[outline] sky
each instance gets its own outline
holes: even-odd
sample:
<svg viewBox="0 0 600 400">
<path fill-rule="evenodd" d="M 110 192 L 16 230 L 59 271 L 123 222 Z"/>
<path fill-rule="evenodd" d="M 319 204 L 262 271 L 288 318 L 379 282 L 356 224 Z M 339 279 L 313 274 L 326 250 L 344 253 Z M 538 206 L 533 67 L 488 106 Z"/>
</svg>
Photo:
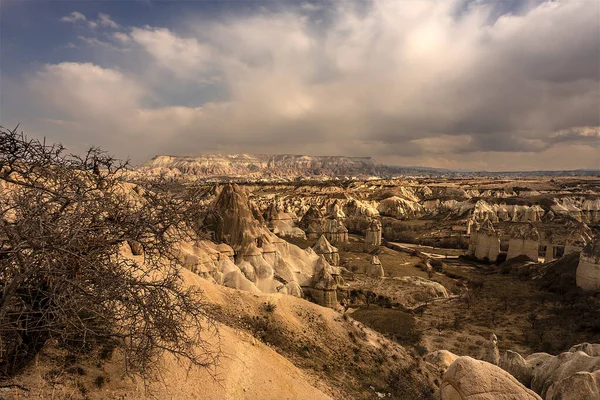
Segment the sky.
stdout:
<svg viewBox="0 0 600 400">
<path fill-rule="evenodd" d="M 136 164 L 160 154 L 193 156 L 208 153 L 249 153 L 370 156 L 378 163 L 495 171 L 524 170 L 600 169 L 600 2 L 596 0 L 520 0 L 270 1 L 109 1 L 80 0 L 74 1 L 0 0 L 0 125 L 10 128 L 17 126 L 28 135 L 63 144 L 76 154 L 93 145 Z"/>
</svg>

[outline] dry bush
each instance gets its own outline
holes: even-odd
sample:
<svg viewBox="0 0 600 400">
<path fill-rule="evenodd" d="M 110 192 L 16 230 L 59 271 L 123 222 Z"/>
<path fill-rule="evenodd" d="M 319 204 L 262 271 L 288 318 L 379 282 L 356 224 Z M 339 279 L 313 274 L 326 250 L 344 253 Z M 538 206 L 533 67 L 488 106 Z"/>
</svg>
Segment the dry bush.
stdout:
<svg viewBox="0 0 600 400">
<path fill-rule="evenodd" d="M 161 352 L 166 351 L 195 366 L 212 366 L 218 361 L 218 351 L 203 340 L 204 330 L 215 328 L 208 316 L 208 308 L 197 289 L 184 286 L 176 246 L 190 221 L 186 199 L 125 184 L 119 178 L 127 165 L 96 148 L 90 149 L 83 157 L 67 154 L 64 146 L 48 144 L 0 127 L 0 286 L 0 378 L 13 375 L 26 366 L 49 340 L 76 356 L 105 353 L 118 348 L 124 353 L 127 371 L 151 377 Z M 143 264 L 124 256 L 119 249 L 129 241 L 143 248 Z"/>
</svg>

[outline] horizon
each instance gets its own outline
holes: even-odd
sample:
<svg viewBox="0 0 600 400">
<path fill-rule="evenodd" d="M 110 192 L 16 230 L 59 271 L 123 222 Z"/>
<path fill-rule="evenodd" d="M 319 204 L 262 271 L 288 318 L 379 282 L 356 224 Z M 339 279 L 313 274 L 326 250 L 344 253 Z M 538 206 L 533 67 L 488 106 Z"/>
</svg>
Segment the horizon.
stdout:
<svg viewBox="0 0 600 400">
<path fill-rule="evenodd" d="M 337 157 L 367 157 L 382 165 L 485 172 L 600 171 L 600 3 L 593 0 L 548 1 L 536 0 L 500 2 L 469 0 L 397 2 L 263 1 L 29 1 L 4 0 L 0 5 L 0 124 L 20 127 L 27 135 L 61 143 L 78 153 L 95 144 L 120 158 L 131 158 L 136 165 L 147 161 L 155 154 L 236 154 L 295 155 L 324 154 Z"/>
<path fill-rule="evenodd" d="M 221 157 L 228 156 L 266 156 L 270 157 L 281 156 L 307 157 L 316 158 L 336 158 L 359 159 L 367 159 L 373 162 L 374 166 L 390 167 L 395 168 L 417 169 L 446 170 L 453 172 L 484 173 L 500 174 L 503 173 L 527 173 L 550 172 L 575 172 L 579 171 L 592 172 L 596 172 L 600 173 L 600 168 L 557 169 L 553 169 L 521 170 L 517 169 L 511 170 L 473 170 L 459 167 L 455 168 L 431 167 L 423 165 L 403 165 L 378 163 L 373 157 L 367 156 L 320 155 L 300 154 L 289 154 L 243 153 L 204 153 L 202 154 L 193 156 L 187 155 L 157 154 L 135 166 L 136 168 L 140 168 L 145 164 L 159 157 L 167 157 L 191 159 L 209 156 L 217 156 Z"/>
</svg>

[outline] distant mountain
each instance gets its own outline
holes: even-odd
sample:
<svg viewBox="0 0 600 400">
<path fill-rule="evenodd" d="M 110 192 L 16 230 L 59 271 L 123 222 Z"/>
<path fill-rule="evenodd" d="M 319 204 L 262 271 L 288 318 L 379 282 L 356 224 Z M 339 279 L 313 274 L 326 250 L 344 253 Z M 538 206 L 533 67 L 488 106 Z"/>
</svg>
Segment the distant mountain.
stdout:
<svg viewBox="0 0 600 400">
<path fill-rule="evenodd" d="M 240 178 L 284 178 L 313 177 L 359 177 L 372 176 L 377 174 L 377 168 L 371 158 L 367 157 L 321 156 L 291 155 L 237 154 L 229 155 L 212 154 L 195 157 L 157 156 L 138 167 L 139 171 L 154 174 L 181 175 L 193 176 L 199 178 L 219 177 Z"/>
<path fill-rule="evenodd" d="M 359 179 L 372 178 L 413 177 L 498 177 L 513 178 L 529 176 L 584 176 L 599 175 L 600 171 L 594 170 L 501 172 L 471 171 L 463 169 L 450 169 L 413 166 L 394 166 L 377 164 L 369 157 L 319 156 L 296 155 L 236 154 L 225 155 L 217 154 L 208 154 L 195 157 L 159 155 L 136 168 L 141 173 L 151 175 L 177 176 L 192 179 L 266 180 L 271 181 L 300 179 L 305 180 L 313 179 L 318 180 L 355 178 Z"/>
</svg>

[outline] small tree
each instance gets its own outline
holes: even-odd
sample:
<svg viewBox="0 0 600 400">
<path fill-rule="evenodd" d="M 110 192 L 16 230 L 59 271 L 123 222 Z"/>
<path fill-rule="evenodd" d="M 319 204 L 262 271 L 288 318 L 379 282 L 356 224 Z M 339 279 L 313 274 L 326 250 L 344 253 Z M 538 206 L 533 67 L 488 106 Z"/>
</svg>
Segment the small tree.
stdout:
<svg viewBox="0 0 600 400">
<path fill-rule="evenodd" d="M 118 348 L 123 352 L 127 371 L 147 376 L 151 375 L 161 353 L 167 351 L 195 366 L 213 366 L 218 360 L 218 351 L 204 340 L 204 330 L 214 328 L 209 310 L 198 289 L 184 286 L 177 244 L 190 230 L 186 196 L 170 196 L 163 192 L 148 190 L 122 181 L 121 177 L 128 165 L 93 147 L 82 157 L 68 154 L 62 145 L 50 145 L 0 127 L 0 339 L 0 377 L 15 374 L 31 360 L 50 338 L 75 356 L 88 355 L 102 348 Z M 128 242 L 143 250 L 143 261 L 123 254 L 123 248 Z"/>
</svg>

